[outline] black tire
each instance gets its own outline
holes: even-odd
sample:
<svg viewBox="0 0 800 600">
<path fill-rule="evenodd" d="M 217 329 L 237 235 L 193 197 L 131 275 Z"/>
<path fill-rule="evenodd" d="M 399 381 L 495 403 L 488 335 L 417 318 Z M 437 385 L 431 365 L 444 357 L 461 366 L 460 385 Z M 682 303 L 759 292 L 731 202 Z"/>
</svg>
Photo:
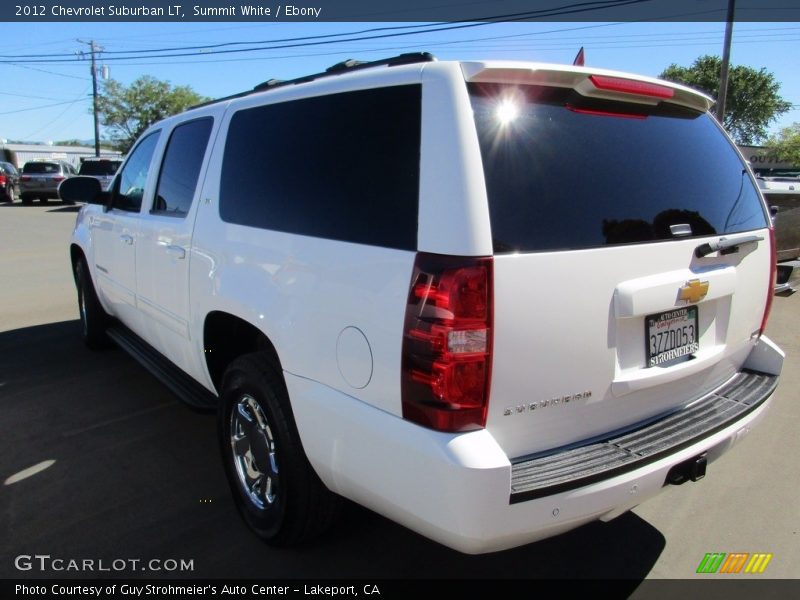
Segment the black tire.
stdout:
<svg viewBox="0 0 800 600">
<path fill-rule="evenodd" d="M 12 204 L 15 202 L 15 190 L 13 186 L 9 186 L 7 189 L 7 201 Z"/>
<path fill-rule="evenodd" d="M 48 199 L 46 196 L 42 196 L 38 198 L 41 204 L 46 204 L 48 203 Z"/>
<path fill-rule="evenodd" d="M 21 200 L 22 204 L 26 204 L 27 205 L 32 203 L 32 197 L 26 194 L 22 194 L 21 196 Z"/>
<path fill-rule="evenodd" d="M 223 380 L 218 424 L 220 445 L 225 469 L 237 508 L 245 521 L 256 534 L 269 544 L 277 546 L 293 545 L 319 534 L 328 529 L 338 515 L 341 499 L 325 487 L 306 458 L 293 417 L 282 373 L 267 354 L 253 353 L 241 357 L 232 362 L 226 371 Z"/>
<path fill-rule="evenodd" d="M 110 346 L 110 341 L 106 334 L 109 319 L 98 299 L 93 285 L 88 267 L 84 259 L 80 258 L 76 261 L 74 273 L 77 291 L 81 326 L 81 336 L 86 346 L 93 350 L 101 350 Z"/>
</svg>

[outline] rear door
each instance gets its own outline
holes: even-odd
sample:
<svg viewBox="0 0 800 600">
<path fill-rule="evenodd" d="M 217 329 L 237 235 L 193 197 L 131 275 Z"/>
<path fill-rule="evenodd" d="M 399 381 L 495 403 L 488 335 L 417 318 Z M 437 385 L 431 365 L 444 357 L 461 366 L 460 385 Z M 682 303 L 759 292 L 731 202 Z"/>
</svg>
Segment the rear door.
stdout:
<svg viewBox="0 0 800 600">
<path fill-rule="evenodd" d="M 140 219 L 138 241 L 136 248 L 137 269 L 136 284 L 139 308 L 143 315 L 143 336 L 156 348 L 185 369 L 187 365 L 190 339 L 189 328 L 190 309 L 188 283 L 193 225 L 199 199 L 201 175 L 204 171 L 208 144 L 215 120 L 209 115 L 180 123 L 170 132 L 158 171 L 158 177 L 152 204 Z M 222 110 L 217 106 L 214 112 Z"/>
<path fill-rule="evenodd" d="M 768 217 L 752 178 L 731 142 L 708 113 L 670 102 L 670 88 L 652 87 L 655 97 L 608 93 L 602 98 L 587 97 L 572 87 L 471 83 L 469 87 L 476 120 L 487 189 L 495 259 L 495 324 L 491 400 L 487 426 L 512 458 L 584 441 L 659 416 L 691 402 L 729 378 L 742 364 L 758 336 L 768 294 L 771 244 Z M 714 251 L 719 240 L 741 242 Z"/>
</svg>

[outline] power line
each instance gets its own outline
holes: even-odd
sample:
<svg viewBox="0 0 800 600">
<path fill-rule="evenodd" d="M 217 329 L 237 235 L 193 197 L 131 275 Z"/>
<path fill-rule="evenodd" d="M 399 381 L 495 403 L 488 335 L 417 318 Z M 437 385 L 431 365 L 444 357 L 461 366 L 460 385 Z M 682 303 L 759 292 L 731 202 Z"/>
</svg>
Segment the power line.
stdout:
<svg viewBox="0 0 800 600">
<path fill-rule="evenodd" d="M 78 98 L 78 99 L 70 101 L 61 102 L 33 107 L 28 108 L 9 111 L 0 112 L 0 115 L 5 115 L 18 113 L 36 110 L 57 106 L 61 106 L 67 104 L 74 104 L 80 101 L 88 100 L 88 98 Z"/>
<path fill-rule="evenodd" d="M 57 116 L 55 118 L 43 125 L 39 129 L 28 135 L 22 137 L 25 139 L 29 139 L 38 134 L 45 129 L 49 127 L 58 120 L 65 115 L 70 108 L 78 102 L 86 99 L 84 96 L 89 89 L 88 85 L 81 93 L 79 97 L 74 100 Z"/>
<path fill-rule="evenodd" d="M 573 48 L 575 43 L 568 40 L 585 40 L 580 37 L 564 37 L 559 40 L 551 39 L 531 39 L 530 43 L 520 40 L 502 44 L 503 35 L 487 38 L 476 38 L 445 41 L 427 41 L 422 44 L 425 48 L 432 49 L 446 46 L 451 50 L 499 49 L 508 52 L 523 52 L 550 51 Z M 340 56 L 356 52 L 365 54 L 383 52 L 400 51 L 419 48 L 421 44 L 415 44 L 361 48 L 350 44 L 338 49 L 322 52 L 300 53 L 265 56 L 219 59 L 174 61 L 140 62 L 127 62 L 124 66 L 164 66 L 190 64 L 209 64 L 235 62 L 266 61 L 327 56 Z M 665 47 L 707 46 L 714 38 L 685 37 L 670 39 L 658 39 L 643 45 L 640 40 L 600 40 L 586 43 L 587 47 L 597 50 L 632 49 Z M 757 35 L 751 37 L 763 39 L 753 39 L 739 40 L 736 44 L 776 43 L 775 36 Z M 800 41 L 798 36 L 777 41 L 788 43 Z M 480 40 L 499 43 L 475 44 Z M 799 35 L 795 34 L 780 34 L 784 36 Z M 139 57 L 143 59 L 158 57 Z M 510 37 L 519 38 L 515 35 Z"/>
<path fill-rule="evenodd" d="M 544 35 L 566 31 L 570 31 L 627 24 L 625 21 L 620 23 L 611 23 L 559 29 L 540 32 L 516 34 L 501 36 L 493 36 L 481 38 L 471 38 L 467 40 L 455 40 L 440 42 L 423 42 L 427 46 L 454 45 L 461 43 L 469 43 L 471 48 L 481 47 L 475 45 L 475 41 L 497 41 L 505 39 L 517 38 L 521 40 L 526 39 L 539 38 Z M 574 37 L 568 38 L 560 37 L 559 41 L 571 39 L 581 40 L 601 38 L 616 38 L 623 41 L 624 38 L 687 35 L 683 33 L 654 33 L 652 34 L 629 34 L 606 36 Z M 279 57 L 250 58 L 226 60 L 203 61 L 207 63 L 216 62 L 234 62 L 238 60 L 268 60 L 274 58 L 286 58 L 312 56 L 339 55 L 343 52 L 331 52 L 329 53 L 322 53 L 287 55 Z M 157 62 L 149 62 L 125 63 L 132 66 L 147 65 L 163 65 L 190 64 L 190 61 L 161 61 Z M 679 38 L 688 41 L 712 38 L 700 38 L 699 35 L 720 35 L 720 33 L 711 31 L 704 31 L 688 38 Z M 795 27 L 744 30 L 747 32 L 754 31 L 795 30 Z M 159 56 L 139 57 L 130 56 L 125 59 L 146 58 L 156 59 L 173 57 L 172 55 Z M 216 52 L 188 53 L 184 56 L 205 56 L 216 54 Z M 376 43 L 375 37 L 391 37 L 389 36 L 374 36 L 370 37 L 354 39 L 355 42 L 368 40 Z M 638 48 L 643 47 L 638 45 L 620 45 L 613 48 Z M 269 48 L 248 48 L 240 51 L 245 52 L 257 51 Z M 775 37 L 781 36 L 785 37 L 792 34 L 773 34 L 770 38 L 773 42 Z M 737 34 L 737 39 L 744 37 L 759 37 L 759 35 L 747 35 Z M 405 33 L 425 33 L 439 31 L 431 29 L 424 31 Z M 608 44 L 621 42 L 599 41 L 594 44 Z M 554 40 L 546 40 L 538 39 L 539 44 L 546 43 Z M 329 43 L 343 42 L 349 40 L 330 40 Z M 235 42 L 235 44 L 250 44 L 258 42 Z M 410 46 L 394 47 L 399 49 L 419 46 L 418 45 Z M 59 61 L 41 61 L 48 65 Z M 295 45 L 290 46 L 276 46 L 276 48 L 284 48 L 295 47 Z M 498 47 L 513 51 L 508 45 Z M 354 32 L 342 34 L 330 34 L 333 35 L 353 35 Z M 664 18 L 671 18 L 681 15 L 671 15 Z M 146 52 L 158 52 L 162 50 L 149 50 Z M 360 50 L 365 53 L 373 50 Z M 306 44 L 298 44 L 300 48 Z M 284 38 L 288 39 L 302 39 L 300 38 Z M 70 59 L 70 66 L 74 65 Z M 482 46 L 486 49 L 491 46 Z M 740 39 L 740 43 L 746 43 Z M 791 39 L 786 41 L 796 41 Z M 350 48 L 354 48 L 351 43 Z M 390 50 L 394 48 L 386 48 Z"/>
<path fill-rule="evenodd" d="M 4 61 L 0 61 L 10 65 L 22 68 L 45 73 L 59 76 L 69 78 L 77 79 L 85 81 L 89 80 L 88 78 L 71 75 L 49 71 L 44 69 L 33 67 L 23 64 L 19 64 L 15 62 Z"/>
<path fill-rule="evenodd" d="M 150 53 L 176 51 L 201 50 L 205 53 L 209 49 L 234 46 L 265 44 L 312 40 L 342 37 L 349 35 L 358 35 L 376 32 L 403 29 L 419 29 L 433 27 L 437 25 L 428 23 L 416 25 L 379 27 L 340 33 L 265 40 L 240 41 L 194 46 L 186 46 L 166 48 L 110 51 L 104 51 L 104 55 Z M 59 53 L 55 54 L 2 55 L 0 58 L 34 58 L 57 57 L 69 57 L 74 55 L 70 53 Z"/>
<path fill-rule="evenodd" d="M 309 36 L 297 39 L 317 41 L 303 41 L 291 44 L 284 44 L 280 41 L 270 41 L 250 42 L 250 44 L 271 44 L 266 46 L 195 52 L 182 52 L 149 56 L 149 58 L 169 58 L 204 55 L 225 54 L 324 45 L 340 42 L 345 42 L 382 39 L 427 33 L 482 27 L 500 22 L 521 21 L 536 17 L 547 17 L 585 12 L 649 2 L 653 0 L 601 0 L 592 2 L 585 2 L 564 6 L 558 9 L 547 9 L 482 18 L 479 22 L 459 22 L 442 26 L 421 25 L 413 27 L 430 27 L 422 31 L 406 31 L 369 36 L 355 37 L 334 40 L 320 38 L 328 38 L 332 35 L 340 36 L 349 35 L 361 35 L 352 33 L 317 36 Z M 19 57 L 12 57 L 16 63 L 46 63 L 50 64 L 73 61 L 74 59 L 31 58 L 26 60 L 19 60 Z M 109 61 L 117 61 L 136 60 L 140 56 L 113 56 L 105 59 Z M 139 53 L 173 52 L 169 49 L 140 50 Z M 221 45 L 225 46 L 241 43 L 239 42 L 230 42 Z M 12 62 L 8 60 L 0 60 L 0 63 Z M 135 51 L 129 51 L 125 54 L 131 54 Z"/>
<path fill-rule="evenodd" d="M 64 100 L 63 98 L 43 97 L 44 96 L 29 95 L 16 93 L 6 92 L 0 92 L 0 95 L 12 96 L 17 97 L 34 99 L 51 100 L 56 101 L 60 101 Z"/>
</svg>

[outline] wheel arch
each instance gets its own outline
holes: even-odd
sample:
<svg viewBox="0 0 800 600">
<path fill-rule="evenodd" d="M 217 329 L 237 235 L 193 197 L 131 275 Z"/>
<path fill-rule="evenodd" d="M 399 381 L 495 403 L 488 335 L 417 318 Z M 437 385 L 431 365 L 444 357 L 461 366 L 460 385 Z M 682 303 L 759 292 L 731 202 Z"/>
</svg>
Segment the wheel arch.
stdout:
<svg viewBox="0 0 800 600">
<path fill-rule="evenodd" d="M 83 260 L 89 267 L 89 264 L 85 253 L 82 247 L 74 242 L 70 244 L 70 258 L 72 270 L 73 278 L 77 277 L 76 276 L 76 267 L 79 260 Z"/>
<path fill-rule="evenodd" d="M 217 393 L 221 393 L 222 381 L 226 369 L 234 360 L 243 355 L 255 352 L 264 352 L 282 373 L 281 361 L 274 345 L 264 332 L 244 319 L 227 312 L 215 310 L 208 313 L 204 321 L 203 330 L 203 347 L 207 370 Z"/>
<path fill-rule="evenodd" d="M 73 272 L 78 260 L 82 258 L 86 260 L 85 254 L 82 248 L 76 243 L 72 243 L 70 246 L 70 256 Z"/>
</svg>

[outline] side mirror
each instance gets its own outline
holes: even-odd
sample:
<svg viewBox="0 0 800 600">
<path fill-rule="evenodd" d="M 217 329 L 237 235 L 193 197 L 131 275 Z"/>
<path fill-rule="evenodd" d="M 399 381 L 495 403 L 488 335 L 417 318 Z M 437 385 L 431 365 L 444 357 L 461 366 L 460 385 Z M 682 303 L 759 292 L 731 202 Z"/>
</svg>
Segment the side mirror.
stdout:
<svg viewBox="0 0 800 600">
<path fill-rule="evenodd" d="M 770 214 L 773 218 L 776 217 L 779 211 L 779 207 L 776 205 L 772 205 L 769 207 L 770 213 Z"/>
<path fill-rule="evenodd" d="M 103 192 L 100 182 L 96 178 L 87 176 L 78 176 L 65 179 L 58 187 L 58 194 L 62 201 L 69 202 L 81 202 L 92 204 L 107 205 L 109 197 L 108 192 Z"/>
</svg>

